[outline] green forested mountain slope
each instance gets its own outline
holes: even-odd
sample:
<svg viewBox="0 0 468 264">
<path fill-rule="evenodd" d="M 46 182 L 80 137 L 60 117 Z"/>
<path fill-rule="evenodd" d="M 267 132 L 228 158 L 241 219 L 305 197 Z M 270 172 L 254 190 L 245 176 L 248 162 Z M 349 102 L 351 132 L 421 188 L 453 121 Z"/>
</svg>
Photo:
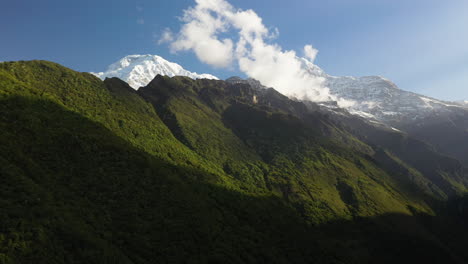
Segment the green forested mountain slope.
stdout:
<svg viewBox="0 0 468 264">
<path fill-rule="evenodd" d="M 120 80 L 112 79 L 104 83 L 93 75 L 85 73 L 78 73 L 54 63 L 39 61 L 33 61 L 25 63 L 1 63 L 2 75 L 2 82 L 5 78 L 5 84 L 0 92 L 2 96 L 19 95 L 49 100 L 61 105 L 72 111 L 76 112 L 89 119 L 100 123 L 121 137 L 149 153 L 173 160 L 177 163 L 196 163 L 202 161 L 176 140 L 160 120 L 153 108 L 135 93 L 130 87 Z"/>
<path fill-rule="evenodd" d="M 404 155 L 405 142 L 398 148 L 374 134 L 363 134 L 289 99 L 271 90 L 262 91 L 240 84 L 230 84 L 222 81 L 194 80 L 181 77 L 170 78 L 158 76 L 150 85 L 136 92 L 125 83 L 115 78 L 102 81 L 87 73 L 79 73 L 50 62 L 33 61 L 0 63 L 0 216 L 0 263 L 343 263 L 385 263 L 423 261 L 434 263 L 461 263 L 468 259 L 463 251 L 465 228 L 461 219 L 454 215 L 466 214 L 463 200 L 453 199 L 445 210 L 446 198 L 463 193 L 466 187 L 466 177 L 456 161 L 443 159 L 424 147 L 418 148 L 421 155 L 440 162 L 439 167 L 429 163 L 427 167 Z"/>
</svg>

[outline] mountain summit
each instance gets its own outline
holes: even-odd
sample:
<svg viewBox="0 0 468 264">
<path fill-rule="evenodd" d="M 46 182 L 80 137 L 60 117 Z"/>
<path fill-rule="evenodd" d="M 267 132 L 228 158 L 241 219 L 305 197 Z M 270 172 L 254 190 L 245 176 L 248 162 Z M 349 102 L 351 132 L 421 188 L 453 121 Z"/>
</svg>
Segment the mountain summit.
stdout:
<svg viewBox="0 0 468 264">
<path fill-rule="evenodd" d="M 146 86 L 158 74 L 171 77 L 178 76 L 186 76 L 195 79 L 219 79 L 211 74 L 199 74 L 185 70 L 183 67 L 176 63 L 170 62 L 159 56 L 146 54 L 148 55 L 129 55 L 110 65 L 106 72 L 92 73 L 102 79 L 114 77 L 117 77 L 127 82 L 132 88 L 137 89 L 140 87 Z"/>
</svg>

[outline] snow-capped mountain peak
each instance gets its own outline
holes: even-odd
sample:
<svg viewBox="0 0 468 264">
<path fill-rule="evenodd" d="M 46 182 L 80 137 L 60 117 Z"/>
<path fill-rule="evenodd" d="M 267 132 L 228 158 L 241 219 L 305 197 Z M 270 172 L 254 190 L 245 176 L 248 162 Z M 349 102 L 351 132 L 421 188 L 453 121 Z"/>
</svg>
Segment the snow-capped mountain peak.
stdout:
<svg viewBox="0 0 468 264">
<path fill-rule="evenodd" d="M 146 85 L 153 80 L 157 74 L 173 77 L 174 76 L 186 76 L 195 79 L 219 79 L 211 74 L 199 74 L 185 70 L 183 67 L 176 63 L 170 62 L 159 56 L 146 54 L 148 55 L 129 55 L 110 65 L 106 72 L 92 73 L 102 79 L 109 77 L 117 77 L 127 82 L 132 87 L 135 89 Z"/>
</svg>

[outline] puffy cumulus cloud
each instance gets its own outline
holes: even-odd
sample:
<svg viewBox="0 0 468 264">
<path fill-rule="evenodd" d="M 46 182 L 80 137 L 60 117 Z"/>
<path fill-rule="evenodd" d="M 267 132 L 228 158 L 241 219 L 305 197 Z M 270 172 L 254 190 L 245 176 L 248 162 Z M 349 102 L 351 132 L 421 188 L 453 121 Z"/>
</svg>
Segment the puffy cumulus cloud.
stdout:
<svg viewBox="0 0 468 264">
<path fill-rule="evenodd" d="M 246 43 L 239 43 L 240 50 L 245 53 L 240 55 L 238 58 L 240 70 L 244 72 L 253 78 L 258 80 L 266 86 L 273 87 L 280 92 L 288 96 L 315 101 L 326 101 L 333 100 L 330 95 L 328 89 L 323 86 L 324 78 L 309 74 L 303 67 L 302 61 L 298 59 L 294 51 L 282 51 L 278 45 L 271 45 L 267 44 L 261 40 L 258 39 L 250 43 L 250 49 L 243 46 Z"/>
<path fill-rule="evenodd" d="M 175 39 L 170 45 L 173 52 L 192 50 L 202 62 L 218 67 L 231 67 L 234 61 L 238 64 L 240 70 L 252 78 L 259 80 L 262 84 L 271 87 L 288 96 L 315 101 L 327 101 L 332 100 L 337 101 L 341 104 L 346 104 L 346 101 L 338 99 L 329 93 L 329 89 L 324 86 L 324 78 L 310 73 L 305 69 L 303 60 L 297 56 L 295 51 L 282 49 L 279 45 L 269 42 L 280 34 L 277 29 L 269 30 L 263 23 L 262 19 L 252 10 L 243 10 L 234 8 L 230 3 L 224 0 L 196 0 L 196 5 L 185 10 L 181 20 L 183 24 Z M 309 61 L 313 62 L 318 52 L 310 45 L 306 45 L 303 52 Z M 224 37 L 228 35 L 232 36 L 232 32 L 236 33 L 234 38 Z"/>
<path fill-rule="evenodd" d="M 196 0 L 197 5 L 184 11 L 182 20 L 185 24 L 182 27 L 177 38 L 171 45 L 171 50 L 174 52 L 186 50 L 193 50 L 198 58 L 203 62 L 218 67 L 227 67 L 232 63 L 233 41 L 227 38 L 221 39 L 217 36 L 221 33 L 226 32 L 229 26 L 228 22 L 223 14 L 232 8 L 229 4 L 223 0 Z"/>
</svg>

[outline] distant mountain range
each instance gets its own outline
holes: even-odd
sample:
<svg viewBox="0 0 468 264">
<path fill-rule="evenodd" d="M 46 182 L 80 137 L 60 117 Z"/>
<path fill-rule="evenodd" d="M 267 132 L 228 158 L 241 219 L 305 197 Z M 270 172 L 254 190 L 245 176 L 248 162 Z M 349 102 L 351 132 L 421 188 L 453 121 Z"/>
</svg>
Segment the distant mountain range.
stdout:
<svg viewBox="0 0 468 264">
<path fill-rule="evenodd" d="M 403 122 L 412 122 L 426 118 L 434 114 L 449 114 L 458 111 L 462 108 L 468 109 L 467 101 L 447 102 L 399 89 L 396 85 L 389 80 L 379 76 L 354 77 L 350 76 L 339 77 L 326 74 L 321 68 L 305 59 L 301 59 L 303 66 L 311 75 L 325 78 L 324 86 L 328 87 L 333 95 L 355 102 L 354 106 L 346 107 L 349 112 L 368 119 L 394 125 Z M 106 72 L 93 73 L 102 79 L 109 77 L 117 77 L 127 82 L 135 89 L 145 86 L 158 74 L 171 77 L 176 76 L 185 76 L 195 79 L 219 79 L 211 74 L 198 74 L 184 69 L 178 64 L 168 61 L 157 55 L 129 55 L 110 65 Z"/>
</svg>

